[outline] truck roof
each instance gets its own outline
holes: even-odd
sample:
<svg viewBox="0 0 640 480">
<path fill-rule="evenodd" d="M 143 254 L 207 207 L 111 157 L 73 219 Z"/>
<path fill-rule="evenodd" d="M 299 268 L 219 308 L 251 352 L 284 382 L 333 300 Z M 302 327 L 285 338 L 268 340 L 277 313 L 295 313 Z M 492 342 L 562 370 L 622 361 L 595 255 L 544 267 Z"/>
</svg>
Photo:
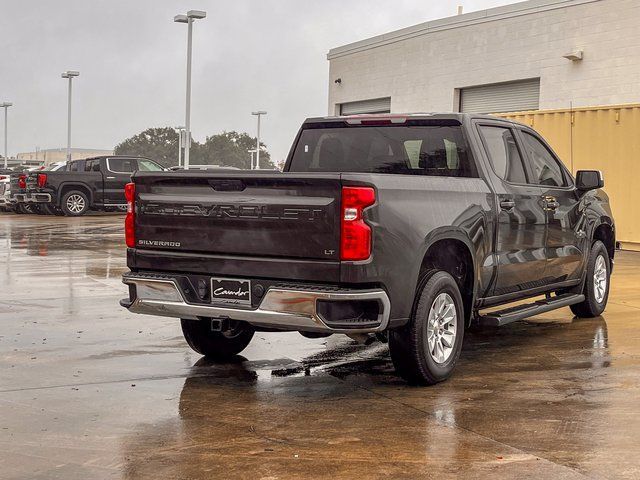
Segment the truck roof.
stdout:
<svg viewBox="0 0 640 480">
<path fill-rule="evenodd" d="M 151 160 L 155 162 L 155 160 L 150 159 L 150 158 L 138 155 L 101 155 L 97 156 L 87 157 L 84 159 L 80 159 L 83 160 L 106 159 L 109 158 L 125 158 L 129 159 L 133 158 L 138 159 L 144 159 Z"/>
<path fill-rule="evenodd" d="M 319 123 L 337 121 L 343 121 L 345 122 L 363 120 L 375 121 L 378 120 L 382 121 L 387 120 L 394 122 L 402 123 L 402 119 L 413 120 L 451 120 L 459 122 L 461 124 L 470 119 L 484 119 L 503 122 L 511 124 L 521 124 L 512 120 L 485 114 L 453 113 L 437 113 L 420 112 L 416 113 L 404 113 L 364 114 L 337 116 L 315 117 L 307 118 L 304 123 Z"/>
</svg>

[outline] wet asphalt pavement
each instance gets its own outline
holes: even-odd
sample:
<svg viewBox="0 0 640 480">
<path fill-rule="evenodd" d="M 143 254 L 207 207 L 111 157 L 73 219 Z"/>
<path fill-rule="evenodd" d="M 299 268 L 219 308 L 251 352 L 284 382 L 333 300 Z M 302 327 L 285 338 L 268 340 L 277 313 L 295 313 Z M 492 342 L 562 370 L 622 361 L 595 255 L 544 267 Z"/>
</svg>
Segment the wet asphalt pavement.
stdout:
<svg viewBox="0 0 640 480">
<path fill-rule="evenodd" d="M 79 218 L 0 214 L 0 477 L 4 479 L 121 479 L 450 478 L 640 478 L 640 253 L 618 252 L 609 305 L 602 319 L 576 320 L 566 308 L 495 330 L 468 333 L 456 374 L 448 382 L 429 388 L 408 387 L 394 375 L 386 344 L 359 345 L 341 335 L 312 341 L 294 333 L 257 333 L 248 349 L 233 364 L 210 364 L 186 346 L 177 320 L 132 315 L 117 304 L 127 292 L 119 277 L 126 269 L 121 215 L 95 215 Z"/>
</svg>

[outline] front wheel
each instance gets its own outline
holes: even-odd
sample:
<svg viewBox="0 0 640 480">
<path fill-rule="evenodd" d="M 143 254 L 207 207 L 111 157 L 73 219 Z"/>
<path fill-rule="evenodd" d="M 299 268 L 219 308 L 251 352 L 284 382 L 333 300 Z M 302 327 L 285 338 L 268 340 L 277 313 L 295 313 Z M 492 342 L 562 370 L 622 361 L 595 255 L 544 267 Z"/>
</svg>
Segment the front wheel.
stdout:
<svg viewBox="0 0 640 480">
<path fill-rule="evenodd" d="M 431 385 L 447 379 L 452 373 L 460 355 L 464 333 L 464 313 L 462 299 L 457 284 L 451 275 L 443 271 L 432 272 L 417 294 L 417 303 L 409 323 L 403 328 L 391 331 L 389 337 L 389 344 L 392 361 L 398 374 L 410 383 L 426 385 Z"/>
<path fill-rule="evenodd" d="M 248 346 L 254 334 L 254 330 L 252 326 L 244 322 L 239 322 L 231 321 L 228 329 L 224 331 L 212 331 L 211 326 L 211 321 L 206 319 L 198 320 L 181 319 L 181 323 L 182 329 L 185 339 L 191 348 L 198 353 L 214 360 L 227 360 L 238 354 Z"/>
<path fill-rule="evenodd" d="M 584 318 L 592 318 L 601 315 L 605 309 L 608 301 L 610 280 L 610 261 L 608 252 L 605 246 L 601 241 L 598 240 L 593 243 L 587 263 L 587 270 L 585 283 L 583 291 L 585 298 L 583 302 L 570 306 L 571 310 L 576 316 Z"/>
<path fill-rule="evenodd" d="M 65 216 L 80 216 L 85 214 L 89 209 L 89 200 L 86 194 L 81 191 L 69 191 L 63 196 L 61 204 L 61 209 Z"/>
</svg>

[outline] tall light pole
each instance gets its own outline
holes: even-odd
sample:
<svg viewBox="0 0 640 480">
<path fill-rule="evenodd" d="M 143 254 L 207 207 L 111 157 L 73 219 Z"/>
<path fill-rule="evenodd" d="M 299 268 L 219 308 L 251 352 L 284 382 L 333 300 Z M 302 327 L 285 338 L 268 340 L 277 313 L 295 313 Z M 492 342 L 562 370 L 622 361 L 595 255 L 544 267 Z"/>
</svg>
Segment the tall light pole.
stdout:
<svg viewBox="0 0 640 480">
<path fill-rule="evenodd" d="M 260 169 L 260 133 L 261 117 L 262 115 L 266 115 L 268 113 L 265 111 L 255 111 L 257 112 L 252 112 L 252 115 L 257 116 L 257 136 L 256 151 L 257 149 L 256 156 L 256 169 Z"/>
<path fill-rule="evenodd" d="M 79 71 L 66 71 L 61 74 L 62 78 L 68 79 L 68 121 L 67 144 L 67 161 L 71 161 L 71 115 L 72 93 L 72 81 L 73 77 L 79 76 Z"/>
<path fill-rule="evenodd" d="M 14 104 L 7 102 L 2 102 L 0 106 L 4 108 L 4 168 L 6 169 L 8 166 L 8 127 L 8 116 L 7 111 L 8 113 L 8 108 Z"/>
<path fill-rule="evenodd" d="M 182 158 L 183 138 L 185 127 L 183 126 L 179 126 L 174 128 L 178 131 L 178 167 L 180 167 L 182 163 Z"/>
<path fill-rule="evenodd" d="M 189 165 L 189 156 L 191 139 L 190 120 L 191 88 L 191 74 L 192 52 L 192 37 L 193 21 L 197 19 L 204 19 L 206 16 L 206 12 L 195 10 L 189 10 L 186 15 L 176 15 L 174 18 L 174 22 L 181 23 L 188 23 L 187 54 L 187 69 L 186 94 L 185 132 L 186 132 L 184 159 L 184 166 L 188 171 Z"/>
<path fill-rule="evenodd" d="M 249 149 L 248 151 L 250 154 L 250 169 L 253 170 L 254 168 L 254 155 L 252 155 L 258 151 L 255 149 Z"/>
</svg>

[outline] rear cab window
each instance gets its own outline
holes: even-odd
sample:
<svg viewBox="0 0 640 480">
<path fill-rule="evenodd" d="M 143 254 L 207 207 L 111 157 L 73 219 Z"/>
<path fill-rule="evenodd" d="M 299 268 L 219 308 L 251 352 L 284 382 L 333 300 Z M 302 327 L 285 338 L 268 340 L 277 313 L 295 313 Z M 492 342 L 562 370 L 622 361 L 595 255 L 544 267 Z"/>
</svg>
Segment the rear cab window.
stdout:
<svg viewBox="0 0 640 480">
<path fill-rule="evenodd" d="M 340 172 L 373 173 L 457 177 L 477 177 L 478 173 L 460 123 L 450 121 L 422 121 L 414 120 L 399 124 L 369 125 L 350 125 L 344 122 L 309 123 L 303 127 L 290 160 L 288 172 Z"/>
</svg>

